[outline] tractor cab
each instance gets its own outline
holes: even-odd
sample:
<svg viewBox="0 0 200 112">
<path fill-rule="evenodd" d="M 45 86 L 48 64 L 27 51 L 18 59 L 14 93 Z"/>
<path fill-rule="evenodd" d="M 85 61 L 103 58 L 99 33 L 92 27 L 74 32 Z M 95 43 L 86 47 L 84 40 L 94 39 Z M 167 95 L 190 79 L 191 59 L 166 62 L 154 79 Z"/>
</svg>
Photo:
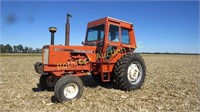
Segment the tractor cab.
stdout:
<svg viewBox="0 0 200 112">
<path fill-rule="evenodd" d="M 133 51 L 136 47 L 135 36 L 134 37 L 133 27 L 132 23 L 127 22 L 113 18 L 109 17 L 104 17 L 106 18 L 99 19 L 88 23 L 85 41 L 84 46 L 96 46 L 97 48 L 97 53 L 107 53 L 109 50 L 111 53 L 111 49 L 113 51 L 119 49 L 129 50 Z"/>
</svg>

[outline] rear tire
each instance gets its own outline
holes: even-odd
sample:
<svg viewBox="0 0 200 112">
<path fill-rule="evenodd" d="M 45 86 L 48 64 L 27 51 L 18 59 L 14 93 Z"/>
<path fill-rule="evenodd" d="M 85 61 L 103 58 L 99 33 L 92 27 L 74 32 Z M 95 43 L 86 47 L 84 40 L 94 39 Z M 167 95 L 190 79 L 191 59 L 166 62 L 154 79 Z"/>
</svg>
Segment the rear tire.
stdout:
<svg viewBox="0 0 200 112">
<path fill-rule="evenodd" d="M 143 59 L 139 54 L 135 54 L 131 52 L 126 54 L 120 59 L 119 59 L 115 65 L 114 70 L 114 86 L 115 88 L 127 91 L 138 89 L 140 89 L 142 85 L 144 82 L 145 77 L 146 73 L 146 69 L 144 60 Z"/>
<path fill-rule="evenodd" d="M 82 81 L 79 77 L 75 76 L 71 76 L 67 75 L 68 76 L 63 76 L 63 77 L 59 79 L 55 86 L 54 95 L 55 93 L 55 98 L 56 98 L 58 102 L 62 102 L 70 100 L 77 98 L 81 98 L 81 97 L 83 93 L 84 87 Z"/>
</svg>

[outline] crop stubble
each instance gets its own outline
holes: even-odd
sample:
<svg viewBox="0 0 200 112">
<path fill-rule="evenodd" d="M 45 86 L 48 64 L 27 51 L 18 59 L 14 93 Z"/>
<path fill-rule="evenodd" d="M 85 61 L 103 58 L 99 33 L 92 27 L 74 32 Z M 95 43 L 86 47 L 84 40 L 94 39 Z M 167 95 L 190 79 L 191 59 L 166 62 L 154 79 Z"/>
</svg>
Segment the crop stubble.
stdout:
<svg viewBox="0 0 200 112">
<path fill-rule="evenodd" d="M 91 80 L 89 81 L 84 81 L 86 85 L 84 93 L 81 99 L 77 100 L 70 101 L 62 104 L 58 103 L 58 104 L 51 102 L 51 97 L 53 100 L 53 92 L 40 92 L 34 91 L 37 87 L 38 82 L 39 78 L 39 74 L 35 73 L 33 66 L 35 62 L 40 61 L 42 57 L 38 56 L 11 56 L 13 57 L 8 56 L 0 57 L 0 111 L 200 111 L 200 56 L 190 55 L 142 55 L 145 60 L 147 68 L 147 75 L 144 84 L 141 89 L 129 92 L 112 89 L 99 86 L 88 76 L 86 80 Z"/>
</svg>

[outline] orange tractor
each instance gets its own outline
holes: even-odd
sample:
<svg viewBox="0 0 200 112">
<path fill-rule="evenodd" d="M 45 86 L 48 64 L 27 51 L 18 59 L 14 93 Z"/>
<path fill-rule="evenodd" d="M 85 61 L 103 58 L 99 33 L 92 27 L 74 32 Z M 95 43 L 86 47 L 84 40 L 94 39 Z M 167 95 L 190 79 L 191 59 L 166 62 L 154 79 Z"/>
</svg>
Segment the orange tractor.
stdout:
<svg viewBox="0 0 200 112">
<path fill-rule="evenodd" d="M 34 66 L 37 73 L 41 74 L 40 81 L 40 88 L 43 90 L 54 90 L 56 100 L 61 102 L 81 97 L 84 89 L 84 86 L 81 79 L 79 77 L 87 75 L 91 75 L 94 80 L 99 83 L 110 82 L 113 84 L 113 87 L 119 89 L 127 91 L 138 89 L 142 86 L 145 78 L 146 70 L 145 64 L 143 59 L 140 55 L 132 52 L 136 49 L 136 43 L 133 26 L 131 23 L 109 17 L 102 18 L 88 23 L 87 28 L 86 37 L 84 42 L 82 42 L 83 46 L 70 46 L 69 43 L 70 26 L 69 19 L 71 15 L 67 13 L 66 34 L 65 45 L 54 45 L 54 34 L 56 31 L 56 27 L 50 27 L 49 30 L 51 33 L 51 45 L 47 45 L 43 46 L 42 53 L 42 62 L 37 62 Z"/>
</svg>

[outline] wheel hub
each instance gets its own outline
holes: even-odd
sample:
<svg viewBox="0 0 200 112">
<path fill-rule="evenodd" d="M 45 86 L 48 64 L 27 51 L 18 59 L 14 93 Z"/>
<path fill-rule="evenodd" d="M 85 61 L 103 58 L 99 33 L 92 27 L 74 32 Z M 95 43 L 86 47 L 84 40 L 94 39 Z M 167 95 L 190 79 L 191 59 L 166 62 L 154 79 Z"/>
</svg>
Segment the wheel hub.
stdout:
<svg viewBox="0 0 200 112">
<path fill-rule="evenodd" d="M 128 73 L 128 78 L 129 82 L 133 84 L 137 83 L 137 80 L 139 79 L 141 72 L 140 74 L 141 70 L 139 69 L 142 69 L 138 67 L 141 67 L 136 64 L 132 63 L 128 68 L 127 75 Z"/>
<path fill-rule="evenodd" d="M 66 86 L 64 89 L 64 96 L 69 99 L 71 99 L 75 97 L 78 93 L 78 88 L 77 84 L 73 83 L 71 83 L 67 85 Z"/>
</svg>

